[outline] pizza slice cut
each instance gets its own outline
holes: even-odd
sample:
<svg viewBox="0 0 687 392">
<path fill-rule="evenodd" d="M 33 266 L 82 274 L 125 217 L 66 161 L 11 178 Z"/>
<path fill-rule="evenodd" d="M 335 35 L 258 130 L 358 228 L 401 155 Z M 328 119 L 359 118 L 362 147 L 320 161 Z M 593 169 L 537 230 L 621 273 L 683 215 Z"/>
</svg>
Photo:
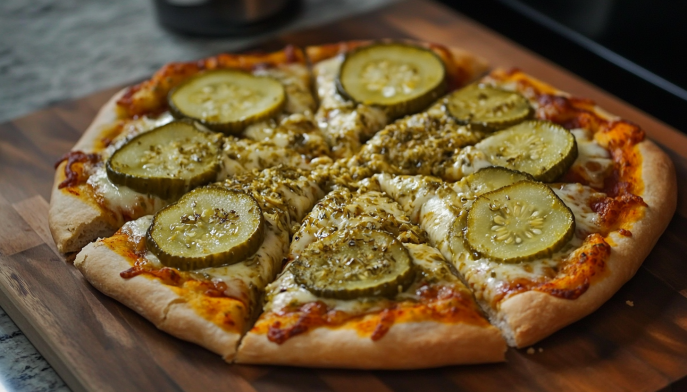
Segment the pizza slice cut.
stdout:
<svg viewBox="0 0 687 392">
<path fill-rule="evenodd" d="M 313 119 L 315 103 L 310 87 L 309 71 L 302 51 L 291 46 L 281 51 L 262 55 L 221 55 L 196 62 L 168 64 L 150 79 L 117 94 L 105 105 L 81 139 L 57 166 L 50 207 L 50 229 L 60 252 L 74 252 L 96 238 L 109 236 L 126 222 L 157 211 L 194 186 L 195 179 L 183 178 L 186 161 L 199 160 L 198 155 L 190 149 L 186 157 L 163 150 L 155 155 L 157 146 L 164 145 L 174 152 L 179 131 L 168 132 L 164 138 L 159 127 L 179 127 L 177 118 L 190 116 L 197 128 L 232 133 L 206 143 L 218 145 L 219 170 L 214 170 L 215 176 L 199 176 L 205 183 L 223 179 L 228 176 L 256 169 L 263 169 L 281 164 L 310 169 L 319 164 L 329 162 L 327 146 Z M 169 193 L 170 185 L 148 180 L 148 185 L 130 176 L 130 170 L 116 177 L 107 167 L 112 156 L 126 146 L 139 141 L 154 130 L 162 135 L 151 139 L 149 151 L 136 151 L 129 155 L 148 159 L 139 166 L 148 166 L 157 158 L 157 168 L 168 178 L 182 177 L 186 182 L 182 191 Z M 260 86 L 279 100 L 275 106 L 270 102 L 257 101 L 240 108 L 237 104 L 263 95 L 250 93 Z M 253 124 L 219 115 L 254 107 L 262 111 L 252 114 Z M 198 108 L 201 102 L 210 119 L 195 118 L 196 113 L 182 110 Z M 175 91 L 183 96 L 176 105 L 169 98 Z M 233 89 L 226 87 L 246 83 L 248 87 Z M 166 155 L 169 160 L 178 162 L 177 166 L 165 161 Z M 187 94 L 182 87 L 193 90 Z M 187 119 L 180 122 L 192 123 Z"/>
<path fill-rule="evenodd" d="M 436 367 L 444 365 L 503 361 L 506 345 L 497 329 L 489 324 L 478 308 L 470 292 L 454 274 L 441 253 L 427 244 L 424 232 L 409 220 L 400 205 L 382 193 L 371 190 L 354 192 L 342 187 L 326 195 L 307 216 L 292 241 L 285 270 L 267 289 L 264 312 L 240 344 L 236 362 L 303 366 L 390 369 Z"/>
<path fill-rule="evenodd" d="M 633 276 L 667 225 L 677 204 L 673 165 L 665 154 L 649 140 L 645 140 L 643 131 L 635 125 L 608 114 L 589 101 L 575 99 L 518 71 L 507 72 L 498 70 L 485 79 L 484 85 L 518 92 L 529 99 L 538 120 L 521 122 L 482 140 L 473 147 L 486 157 L 486 167 L 450 184 L 435 177 L 375 175 L 380 187 L 406 208 L 407 214 L 427 232 L 430 240 L 455 267 L 493 323 L 501 329 L 510 345 L 518 347 L 528 346 L 597 309 Z M 549 162 L 546 156 L 553 151 L 556 158 Z M 571 161 L 569 152 L 569 148 L 576 150 Z M 543 128 L 554 136 L 540 134 Z"/>
<path fill-rule="evenodd" d="M 318 182 L 306 172 L 290 168 L 279 167 L 238 175 L 230 180 L 194 190 L 154 216 L 145 216 L 127 223 L 112 236 L 87 245 L 77 256 L 74 264 L 94 287 L 150 320 L 156 327 L 177 337 L 200 345 L 231 361 L 235 355 L 237 344 L 260 308 L 264 288 L 282 268 L 282 260 L 288 250 L 290 233 L 323 194 Z"/>
<path fill-rule="evenodd" d="M 331 148 L 333 159 L 349 158 L 358 152 L 365 141 L 395 119 L 422 110 L 444 93 L 463 86 L 486 71 L 486 61 L 460 49 L 444 47 L 440 45 L 407 41 L 351 41 L 305 48 L 311 63 L 319 105 L 315 117 Z"/>
</svg>

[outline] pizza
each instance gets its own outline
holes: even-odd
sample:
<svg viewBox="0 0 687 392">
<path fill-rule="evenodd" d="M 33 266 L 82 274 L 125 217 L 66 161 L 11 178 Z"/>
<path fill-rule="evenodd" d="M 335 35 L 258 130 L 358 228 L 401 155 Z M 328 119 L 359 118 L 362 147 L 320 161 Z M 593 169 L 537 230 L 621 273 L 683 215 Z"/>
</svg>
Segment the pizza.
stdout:
<svg viewBox="0 0 687 392">
<path fill-rule="evenodd" d="M 633 276 L 668 224 L 676 207 L 676 179 L 671 160 L 634 124 L 606 112 L 589 100 L 574 97 L 516 69 L 487 71 L 486 61 L 463 50 L 423 42 L 382 40 L 345 42 L 302 49 L 292 46 L 268 54 L 224 54 L 194 62 L 168 64 L 143 83 L 122 90 L 106 103 L 77 145 L 58 162 L 50 208 L 49 225 L 59 251 L 77 254 L 73 264 L 94 287 L 140 314 L 163 331 L 211 350 L 230 363 L 375 369 L 407 369 L 504 361 L 507 347 L 527 347 L 596 310 Z"/>
</svg>

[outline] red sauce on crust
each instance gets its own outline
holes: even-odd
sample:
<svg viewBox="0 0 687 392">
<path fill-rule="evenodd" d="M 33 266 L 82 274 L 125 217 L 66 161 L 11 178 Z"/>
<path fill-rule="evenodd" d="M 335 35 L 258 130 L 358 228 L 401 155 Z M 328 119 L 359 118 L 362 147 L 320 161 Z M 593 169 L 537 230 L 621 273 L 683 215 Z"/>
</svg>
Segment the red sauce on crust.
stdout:
<svg viewBox="0 0 687 392">
<path fill-rule="evenodd" d="M 382 339 L 395 323 L 429 320 L 448 323 L 464 322 L 476 325 L 489 325 L 475 305 L 470 294 L 467 294 L 448 286 L 434 286 L 426 284 L 419 287 L 415 293 L 421 298 L 418 302 L 413 301 L 393 302 L 381 310 L 373 311 L 362 314 L 350 314 L 337 310 L 330 310 L 325 303 L 320 301 L 308 303 L 293 309 L 263 314 L 252 330 L 257 333 L 265 333 L 270 341 L 281 344 L 293 337 L 321 327 L 333 328 L 352 327 L 360 334 L 366 336 L 375 341 Z"/>
<path fill-rule="evenodd" d="M 68 187 L 72 187 L 83 184 L 87 179 L 84 168 L 84 164 L 89 163 L 93 164 L 100 160 L 100 156 L 97 154 L 89 154 L 82 151 L 70 151 L 60 158 L 61 159 L 54 164 L 57 169 L 62 162 L 67 161 L 64 171 L 67 178 L 58 185 L 58 189 L 62 189 Z"/>
</svg>

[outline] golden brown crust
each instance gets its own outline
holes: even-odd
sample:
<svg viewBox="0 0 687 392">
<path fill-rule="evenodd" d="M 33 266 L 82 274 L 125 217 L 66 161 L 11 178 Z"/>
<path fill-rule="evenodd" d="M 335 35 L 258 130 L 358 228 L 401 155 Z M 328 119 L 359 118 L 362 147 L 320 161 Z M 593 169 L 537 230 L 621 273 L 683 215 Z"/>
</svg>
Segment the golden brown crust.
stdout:
<svg viewBox="0 0 687 392">
<path fill-rule="evenodd" d="M 86 185 L 80 185 L 71 190 L 67 188 L 58 189 L 58 185 L 65 179 L 65 170 L 66 162 L 62 162 L 57 168 L 51 196 L 49 214 L 49 226 L 54 240 L 59 251 L 65 253 L 78 251 L 95 238 L 110 236 L 117 230 L 113 223 L 108 211 L 99 205 L 94 198 Z M 101 133 L 104 127 L 115 122 L 117 118 L 115 109 L 116 101 L 120 98 L 124 90 L 115 94 L 100 110 L 86 131 L 71 150 L 90 152 L 94 150 L 101 137 Z"/>
<path fill-rule="evenodd" d="M 268 340 L 267 335 L 253 332 L 249 332 L 242 341 L 236 357 L 236 363 L 265 364 L 274 364 L 296 366 L 354 368 L 359 369 L 413 369 L 435 367 L 448 365 L 499 362 L 505 360 L 506 345 L 498 330 L 492 326 L 477 326 L 465 323 L 453 324 L 428 321 L 394 324 L 383 338 L 375 341 L 366 336 L 361 336 L 352 328 L 317 328 L 289 339 L 281 345 Z"/>
<path fill-rule="evenodd" d="M 149 320 L 158 328 L 181 339 L 195 343 L 222 356 L 226 361 L 231 361 L 234 357 L 241 334 L 227 331 L 198 315 L 187 303 L 185 299 L 173 290 L 156 279 L 141 274 L 124 280 L 119 273 L 132 267 L 130 261 L 101 242 L 96 242 L 86 246 L 76 257 L 74 264 L 95 288 L 125 305 Z"/>
<path fill-rule="evenodd" d="M 598 308 L 605 302 L 625 283 L 634 275 L 668 225 L 676 208 L 677 200 L 677 188 L 675 172 L 673 164 L 666 154 L 651 141 L 646 140 L 638 144 L 642 157 L 642 175 L 644 183 L 644 192 L 640 195 L 648 205 L 642 218 L 633 224 L 631 228 L 632 237 L 611 234 L 612 253 L 606 264 L 608 272 L 603 278 L 592 283 L 587 291 L 581 296 L 574 300 L 561 299 L 539 291 L 530 291 L 510 297 L 501 304 L 497 324 L 505 328 L 504 332 L 510 344 L 519 347 L 526 347 L 548 336 L 559 329 L 589 314 Z"/>
</svg>

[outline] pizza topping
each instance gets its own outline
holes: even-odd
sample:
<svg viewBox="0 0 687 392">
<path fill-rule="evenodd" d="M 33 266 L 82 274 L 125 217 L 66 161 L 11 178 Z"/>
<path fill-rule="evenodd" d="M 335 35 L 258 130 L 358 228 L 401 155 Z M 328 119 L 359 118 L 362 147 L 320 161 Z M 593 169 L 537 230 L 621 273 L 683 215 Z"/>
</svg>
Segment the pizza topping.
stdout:
<svg viewBox="0 0 687 392">
<path fill-rule="evenodd" d="M 454 184 L 454 188 L 459 196 L 463 196 L 467 198 L 480 196 L 485 193 L 490 192 L 515 183 L 526 180 L 533 181 L 533 179 L 529 174 L 500 167 L 493 166 L 484 168 L 466 177 L 462 180 Z"/>
<path fill-rule="evenodd" d="M 359 48 L 349 52 L 341 66 L 337 87 L 339 94 L 355 102 L 384 108 L 390 117 L 400 117 L 423 109 L 445 92 L 446 86 L 446 73 L 443 61 L 431 50 L 411 45 L 396 43 L 379 43 Z"/>
<path fill-rule="evenodd" d="M 516 125 L 496 133 L 480 142 L 475 147 L 480 150 L 484 151 L 495 165 L 502 166 L 531 174 L 535 179 L 545 182 L 552 182 L 568 170 L 577 157 L 578 153 L 575 138 L 568 130 L 551 122 L 531 120 Z"/>
<path fill-rule="evenodd" d="M 391 297 L 403 291 L 412 283 L 414 276 L 413 264 L 406 248 L 389 233 L 376 230 L 346 230 L 339 233 L 333 234 L 308 246 L 302 254 L 292 263 L 291 270 L 295 276 L 296 282 L 304 286 L 310 291 L 322 297 L 345 299 L 374 296 Z"/>
<path fill-rule="evenodd" d="M 533 260 L 543 256 L 550 256 L 571 239 L 575 231 L 575 220 L 571 211 L 547 185 L 529 181 L 523 181 L 480 196 L 474 203 L 467 216 L 467 227 L 465 233 L 465 241 L 469 249 L 481 256 L 503 262 L 513 262 Z"/>
<path fill-rule="evenodd" d="M 56 169 L 62 162 L 67 161 L 64 171 L 66 178 L 58 186 L 58 190 L 67 187 L 72 187 L 81 184 L 86 180 L 85 172 L 83 165 L 87 163 L 93 164 L 100 160 L 100 154 L 88 154 L 81 151 L 71 151 L 61 157 L 55 164 Z"/>
<path fill-rule="evenodd" d="M 181 122 L 173 122 L 149 132 L 144 133 L 130 140 L 112 155 L 106 164 L 107 176 L 115 184 L 125 186 L 144 194 L 153 194 L 166 199 L 176 198 L 193 188 L 215 180 L 220 169 L 219 155 L 220 147 L 218 138 L 211 133 L 202 131 L 187 123 Z"/>
<path fill-rule="evenodd" d="M 152 224 L 147 233 L 147 247 L 165 265 L 182 270 L 193 270 L 237 263 L 247 258 L 257 251 L 264 239 L 264 220 L 261 209 L 254 198 L 245 193 L 217 187 L 207 187 L 197 189 L 185 195 L 176 203 L 165 208 L 156 214 Z"/>
<path fill-rule="evenodd" d="M 178 118 L 187 117 L 200 122 L 209 128 L 229 134 L 241 132 L 247 125 L 275 116 L 282 110 L 286 99 L 283 85 L 274 78 L 263 76 L 257 76 L 241 71 L 228 69 L 205 72 L 191 78 L 177 87 L 169 93 L 168 99 L 171 112 Z"/>
<path fill-rule="evenodd" d="M 469 124 L 483 130 L 496 130 L 505 128 L 525 120 L 532 115 L 533 110 L 526 98 L 519 93 L 500 89 L 486 85 L 474 84 L 454 92 L 447 97 L 445 103 L 448 113 L 462 124 Z"/>
</svg>

